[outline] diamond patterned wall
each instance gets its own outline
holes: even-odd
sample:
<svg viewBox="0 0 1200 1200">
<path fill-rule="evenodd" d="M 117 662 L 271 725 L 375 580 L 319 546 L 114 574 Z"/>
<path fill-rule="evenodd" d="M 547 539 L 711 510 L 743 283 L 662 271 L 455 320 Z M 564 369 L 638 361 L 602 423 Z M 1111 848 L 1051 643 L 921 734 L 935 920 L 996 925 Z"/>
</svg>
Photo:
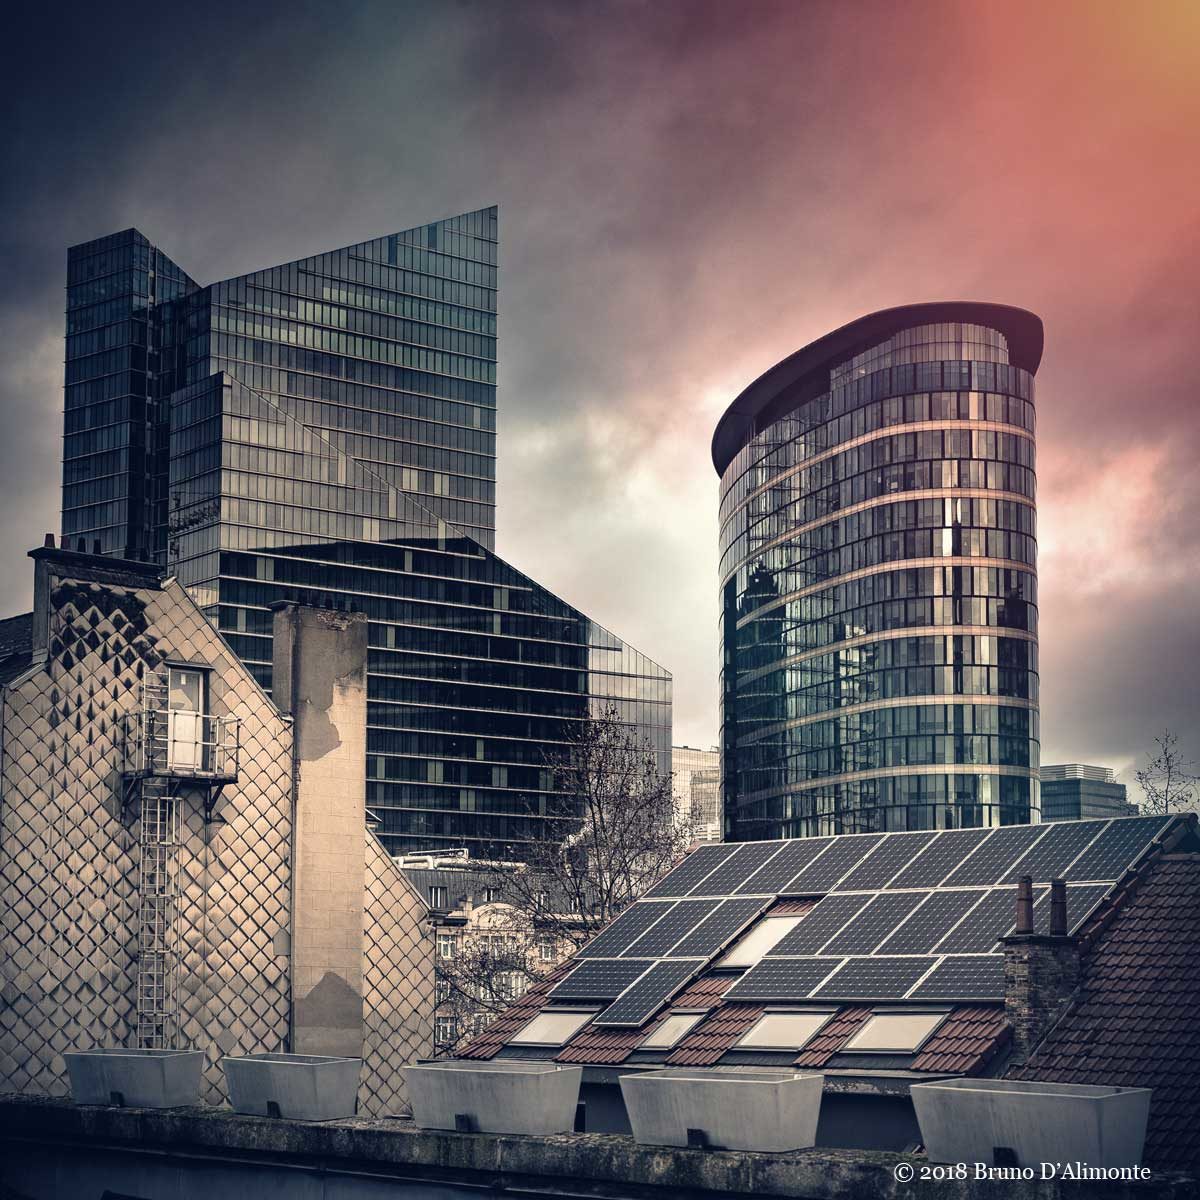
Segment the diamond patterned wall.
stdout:
<svg viewBox="0 0 1200 1200">
<path fill-rule="evenodd" d="M 179 857 L 179 1042 L 206 1050 L 205 1099 L 218 1104 L 226 1098 L 219 1060 L 224 1054 L 286 1049 L 290 1017 L 289 949 L 291 820 L 291 728 L 178 584 L 169 580 L 161 588 L 55 577 L 52 581 L 48 657 L 3 691 L 3 793 L 0 802 L 0 1089 L 63 1096 L 68 1090 L 62 1051 L 78 1046 L 135 1044 L 137 824 L 121 821 L 113 787 L 118 782 L 120 716 L 139 705 L 142 674 L 167 661 L 209 666 L 211 711 L 241 720 L 240 780 L 225 789 L 213 823 L 203 820 L 203 792 L 182 793 L 183 833 Z M 425 927 L 425 908 L 373 837 L 368 837 L 364 954 L 366 1038 L 362 1108 L 375 1114 L 403 1105 L 403 1086 L 395 1067 L 429 1051 L 432 1007 L 432 958 Z"/>
<path fill-rule="evenodd" d="M 364 1065 L 359 1097 L 360 1112 L 371 1117 L 399 1113 L 408 1106 L 400 1066 L 432 1054 L 432 1017 L 434 1004 L 433 933 L 427 921 L 427 907 L 373 835 L 367 835 L 366 890 L 364 901 Z"/>
</svg>

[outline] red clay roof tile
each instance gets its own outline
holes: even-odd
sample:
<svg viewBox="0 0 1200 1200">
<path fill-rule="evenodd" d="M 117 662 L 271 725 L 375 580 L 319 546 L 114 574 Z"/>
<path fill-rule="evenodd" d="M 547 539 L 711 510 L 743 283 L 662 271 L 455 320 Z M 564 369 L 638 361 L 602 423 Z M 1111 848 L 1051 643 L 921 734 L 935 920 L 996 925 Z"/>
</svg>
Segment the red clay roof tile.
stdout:
<svg viewBox="0 0 1200 1200">
<path fill-rule="evenodd" d="M 1151 1168 L 1189 1170 L 1200 1169 L 1200 1085 L 1200 1039 L 1194 1035 L 1200 1015 L 1200 853 L 1168 853 L 1161 855 L 1120 907 L 1113 911 L 1085 961 L 1080 995 L 1025 1064 L 1008 1072 L 1012 1078 L 1153 1088 L 1144 1160 Z"/>
</svg>

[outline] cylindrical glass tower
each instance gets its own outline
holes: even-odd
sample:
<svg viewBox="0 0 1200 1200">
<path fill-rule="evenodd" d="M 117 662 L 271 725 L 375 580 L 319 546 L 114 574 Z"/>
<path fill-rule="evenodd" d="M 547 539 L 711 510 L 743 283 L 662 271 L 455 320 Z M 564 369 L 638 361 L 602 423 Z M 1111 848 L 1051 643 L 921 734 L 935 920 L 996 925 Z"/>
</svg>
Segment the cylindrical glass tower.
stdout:
<svg viewBox="0 0 1200 1200">
<path fill-rule="evenodd" d="M 721 480 L 722 786 L 727 838 L 737 840 L 883 830 L 999 825 L 1039 820 L 1039 756 L 1033 376 L 1041 358 L 1044 331 L 1036 315 L 1006 306 L 964 302 L 906 306 L 865 316 L 793 354 L 750 385 L 723 415 L 713 439 L 713 460 Z"/>
</svg>

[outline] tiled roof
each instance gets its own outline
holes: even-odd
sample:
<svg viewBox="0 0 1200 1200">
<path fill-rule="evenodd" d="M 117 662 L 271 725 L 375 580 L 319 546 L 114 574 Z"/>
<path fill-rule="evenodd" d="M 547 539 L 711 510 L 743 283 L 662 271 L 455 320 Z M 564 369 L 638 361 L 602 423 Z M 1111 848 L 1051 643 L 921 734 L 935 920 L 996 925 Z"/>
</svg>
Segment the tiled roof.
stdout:
<svg viewBox="0 0 1200 1200">
<path fill-rule="evenodd" d="M 602 1027 L 591 1025 L 584 1028 L 555 1056 L 555 1061 L 581 1064 L 604 1065 L 614 1065 L 622 1063 L 660 1022 L 656 1019 L 637 1029 Z"/>
<path fill-rule="evenodd" d="M 32 659 L 32 612 L 0 620 L 0 686 L 6 684 L 30 666 Z"/>
<path fill-rule="evenodd" d="M 665 1060 L 668 1065 L 710 1065 L 717 1062 L 741 1037 L 763 1013 L 765 1006 L 759 1005 L 730 1003 L 723 1005 L 686 1036 Z"/>
<path fill-rule="evenodd" d="M 547 994 L 552 986 L 575 965 L 574 960 L 569 960 L 555 968 L 526 991 L 517 1001 L 481 1033 L 456 1052 L 456 1057 L 472 1059 L 492 1059 L 512 1036 L 537 1014 L 545 1004 Z"/>
<path fill-rule="evenodd" d="M 838 1052 L 870 1016 L 873 1010 L 869 1007 L 855 1006 L 843 1009 L 834 1016 L 812 1040 L 795 1060 L 797 1066 L 822 1067 L 834 1054 Z"/>
<path fill-rule="evenodd" d="M 698 1008 L 715 1006 L 737 977 L 732 975 L 709 974 L 701 977 L 692 982 L 689 987 L 672 1001 L 672 1008 Z"/>
<path fill-rule="evenodd" d="M 1195 1032 L 1200 1015 L 1200 853 L 1167 853 L 1115 913 L 1085 964 L 1080 996 L 1024 1065 L 1009 1072 L 1013 1078 L 1153 1088 L 1144 1161 L 1150 1168 L 1200 1169 L 1200 1040 Z"/>
<path fill-rule="evenodd" d="M 1004 1009 L 996 1004 L 958 1007 L 936 1031 L 912 1063 L 912 1069 L 918 1071 L 972 1075 L 980 1073 L 989 1061 L 1007 1045 L 1011 1038 L 1011 1030 L 1006 1020 Z"/>
</svg>

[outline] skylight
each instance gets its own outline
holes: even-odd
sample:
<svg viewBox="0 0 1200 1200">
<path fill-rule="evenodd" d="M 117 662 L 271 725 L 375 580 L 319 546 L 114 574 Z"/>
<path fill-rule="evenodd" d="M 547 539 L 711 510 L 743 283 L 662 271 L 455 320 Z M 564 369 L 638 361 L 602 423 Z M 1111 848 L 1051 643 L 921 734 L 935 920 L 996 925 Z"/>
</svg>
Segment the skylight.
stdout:
<svg viewBox="0 0 1200 1200">
<path fill-rule="evenodd" d="M 844 1048 L 850 1051 L 911 1052 L 916 1051 L 945 1019 L 948 1014 L 944 1011 L 933 1013 L 891 1012 L 874 1014 L 851 1038 Z"/>
<path fill-rule="evenodd" d="M 749 967 L 754 965 L 803 919 L 803 915 L 790 915 L 763 918 L 752 927 L 715 966 L 719 967 Z"/>
<path fill-rule="evenodd" d="M 702 1018 L 705 1013 L 672 1013 L 652 1032 L 639 1044 L 639 1049 L 672 1049 Z"/>
<path fill-rule="evenodd" d="M 567 1041 L 593 1017 L 595 1010 L 564 1010 L 546 1009 L 537 1015 L 509 1040 L 509 1044 L 524 1045 L 562 1045 Z"/>
<path fill-rule="evenodd" d="M 833 1014 L 829 1011 L 817 1012 L 768 1012 L 757 1021 L 737 1043 L 737 1048 L 760 1049 L 799 1050 L 827 1023 Z"/>
</svg>

